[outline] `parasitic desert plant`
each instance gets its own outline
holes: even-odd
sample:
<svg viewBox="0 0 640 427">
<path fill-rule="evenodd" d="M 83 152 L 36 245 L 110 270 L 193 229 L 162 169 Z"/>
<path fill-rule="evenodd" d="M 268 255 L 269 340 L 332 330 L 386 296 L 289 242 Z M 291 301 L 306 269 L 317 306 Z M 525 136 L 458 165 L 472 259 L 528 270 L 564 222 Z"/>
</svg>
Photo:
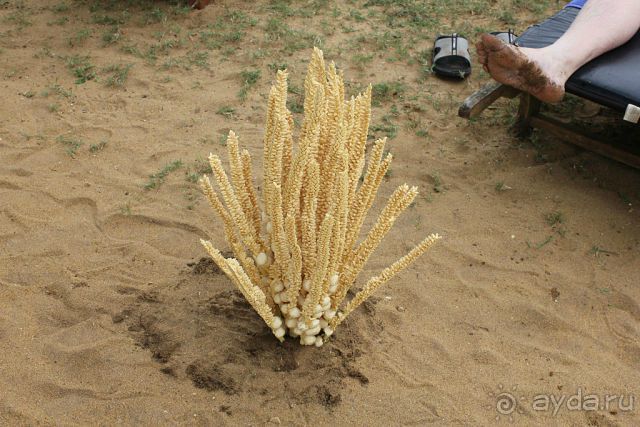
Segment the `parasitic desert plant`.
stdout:
<svg viewBox="0 0 640 427">
<path fill-rule="evenodd" d="M 372 278 L 346 303 L 345 298 L 368 259 L 390 229 L 401 212 L 409 206 L 417 195 L 417 188 L 402 184 L 392 195 L 373 226 L 362 240 L 358 242 L 359 232 L 392 159 L 390 154 L 384 155 L 386 138 L 373 142 L 365 172 L 365 149 L 371 112 L 371 88 L 345 102 L 343 77 L 332 62 L 327 68 L 321 51 L 316 48 L 312 55 L 305 82 L 304 120 L 295 143 L 293 117 L 287 106 L 287 71 L 279 71 L 269 96 L 264 139 L 264 175 L 261 198 L 254 187 L 251 157 L 246 149 L 240 150 L 237 136 L 230 131 L 227 142 L 230 176 L 226 173 L 218 156 L 211 154 L 209 160 L 217 190 L 206 175 L 200 179 L 200 184 L 209 202 L 222 220 L 226 239 L 236 258 L 226 258 L 208 241 L 200 240 L 216 264 L 232 280 L 280 341 L 287 334 L 300 338 L 301 344 L 321 346 L 341 322 L 378 288 L 420 256 L 441 237 L 432 233 L 407 254 Z"/>
</svg>

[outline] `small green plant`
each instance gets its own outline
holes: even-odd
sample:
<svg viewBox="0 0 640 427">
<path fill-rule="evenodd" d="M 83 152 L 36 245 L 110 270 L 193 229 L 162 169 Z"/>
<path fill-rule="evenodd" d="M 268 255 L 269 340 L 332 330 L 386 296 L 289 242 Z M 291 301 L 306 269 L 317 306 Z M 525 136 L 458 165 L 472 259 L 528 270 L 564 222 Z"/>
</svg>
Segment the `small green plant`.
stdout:
<svg viewBox="0 0 640 427">
<path fill-rule="evenodd" d="M 444 190 L 443 183 L 440 174 L 437 172 L 435 172 L 430 175 L 430 177 L 433 183 L 433 191 L 437 193 L 442 193 Z"/>
<path fill-rule="evenodd" d="M 120 29 L 119 26 L 113 26 L 103 32 L 102 37 L 103 46 L 107 46 L 116 43 L 121 37 Z"/>
<path fill-rule="evenodd" d="M 54 113 L 58 111 L 59 109 L 59 105 L 54 103 L 55 104 L 49 104 L 47 107 L 48 111 L 52 113 Z"/>
<path fill-rule="evenodd" d="M 561 224 L 564 222 L 564 217 L 562 213 L 558 211 L 555 211 L 550 213 L 545 216 L 545 220 L 549 226 L 553 226 Z"/>
<path fill-rule="evenodd" d="M 216 114 L 221 115 L 228 118 L 231 118 L 235 112 L 235 109 L 229 106 L 223 106 L 217 110 Z"/>
<path fill-rule="evenodd" d="M 290 111 L 294 113 L 303 113 L 304 111 L 304 106 L 299 100 L 292 98 L 287 101 L 287 106 Z"/>
<path fill-rule="evenodd" d="M 180 160 L 176 160 L 166 165 L 158 172 L 149 176 L 149 181 L 144 185 L 144 189 L 147 190 L 158 188 L 165 180 L 168 174 L 182 167 L 184 163 Z"/>
<path fill-rule="evenodd" d="M 383 100 L 391 100 L 395 98 L 401 98 L 406 90 L 406 85 L 402 82 L 397 81 L 395 82 L 384 82 L 373 85 L 372 90 L 372 102 L 374 106 L 380 105 Z"/>
<path fill-rule="evenodd" d="M 260 78 L 262 72 L 258 69 L 254 70 L 245 70 L 240 73 L 240 76 L 242 81 L 242 85 L 240 90 L 238 96 L 242 101 L 246 100 L 249 91 L 257 82 Z"/>
<path fill-rule="evenodd" d="M 96 153 L 104 149 L 106 146 L 108 142 L 106 140 L 102 140 L 97 144 L 91 144 L 89 148 L 89 151 L 92 153 Z"/>
<path fill-rule="evenodd" d="M 503 182 L 501 181 L 500 181 L 495 184 L 495 191 L 498 192 L 503 192 L 511 189 L 511 187 L 510 187 Z"/>
<path fill-rule="evenodd" d="M 423 138 L 427 138 L 428 136 L 428 131 L 424 129 L 419 129 L 415 131 L 416 136 Z"/>
<path fill-rule="evenodd" d="M 32 90 L 28 90 L 30 91 L 27 91 L 20 94 L 26 98 L 32 98 L 34 97 L 36 93 Z"/>
<path fill-rule="evenodd" d="M 74 56 L 67 57 L 66 60 L 67 67 L 73 74 L 76 78 L 76 84 L 82 84 L 90 80 L 92 80 L 96 78 L 95 68 L 90 62 L 89 56 L 72 55 Z"/>
<path fill-rule="evenodd" d="M 107 67 L 102 70 L 106 73 L 110 73 L 111 74 L 104 83 L 108 87 L 123 87 L 128 77 L 129 72 L 133 65 L 134 64 L 115 64 Z"/>
<path fill-rule="evenodd" d="M 75 158 L 76 155 L 79 148 L 84 144 L 83 141 L 72 136 L 59 135 L 56 139 L 57 142 L 63 144 L 66 148 L 66 152 L 70 157 Z"/>
</svg>

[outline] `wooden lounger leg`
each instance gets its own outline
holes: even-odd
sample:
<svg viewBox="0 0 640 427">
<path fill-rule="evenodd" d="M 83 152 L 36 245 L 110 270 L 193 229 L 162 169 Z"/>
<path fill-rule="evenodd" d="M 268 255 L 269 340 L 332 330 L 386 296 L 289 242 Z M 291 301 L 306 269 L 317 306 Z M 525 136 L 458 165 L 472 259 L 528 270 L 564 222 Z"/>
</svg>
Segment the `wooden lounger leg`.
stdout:
<svg viewBox="0 0 640 427">
<path fill-rule="evenodd" d="M 518 92 L 516 89 L 496 82 L 492 82 L 487 84 L 467 98 L 460 107 L 458 113 L 459 117 L 470 119 L 479 116 L 481 113 L 498 99 L 502 97 L 512 98 L 516 96 Z"/>
<path fill-rule="evenodd" d="M 514 129 L 518 137 L 527 137 L 532 133 L 531 119 L 539 113 L 541 105 L 541 102 L 536 98 L 527 93 L 521 93 L 518 114 Z"/>
</svg>

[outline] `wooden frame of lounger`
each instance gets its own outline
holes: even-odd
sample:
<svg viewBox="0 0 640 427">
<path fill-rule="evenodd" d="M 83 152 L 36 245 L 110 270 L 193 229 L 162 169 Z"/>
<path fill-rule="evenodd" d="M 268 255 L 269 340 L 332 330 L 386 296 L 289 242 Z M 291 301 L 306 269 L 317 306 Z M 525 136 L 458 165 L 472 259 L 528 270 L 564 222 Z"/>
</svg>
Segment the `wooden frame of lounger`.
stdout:
<svg viewBox="0 0 640 427">
<path fill-rule="evenodd" d="M 477 117 L 487 108 L 500 98 L 512 98 L 519 96 L 520 100 L 515 128 L 517 135 L 523 137 L 528 136 L 534 128 L 540 128 L 570 143 L 633 167 L 640 169 L 640 156 L 635 154 L 615 147 L 602 141 L 592 138 L 575 126 L 561 122 L 540 112 L 541 102 L 534 97 L 509 86 L 493 82 L 486 85 L 467 98 L 460 107 L 458 113 L 461 118 L 471 119 Z"/>
</svg>

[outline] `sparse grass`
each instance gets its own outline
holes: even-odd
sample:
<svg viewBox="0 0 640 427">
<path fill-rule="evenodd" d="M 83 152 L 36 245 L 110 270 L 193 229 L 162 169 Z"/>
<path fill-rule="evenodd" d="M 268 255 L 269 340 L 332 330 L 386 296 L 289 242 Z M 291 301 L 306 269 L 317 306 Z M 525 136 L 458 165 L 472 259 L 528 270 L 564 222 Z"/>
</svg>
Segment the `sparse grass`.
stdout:
<svg viewBox="0 0 640 427">
<path fill-rule="evenodd" d="M 545 216 L 545 220 L 548 225 L 553 227 L 554 226 L 564 223 L 564 217 L 562 213 L 558 211 L 555 211 L 550 213 Z"/>
<path fill-rule="evenodd" d="M 78 150 L 84 143 L 82 140 L 75 138 L 77 137 L 63 135 L 59 135 L 56 139 L 57 142 L 63 144 L 66 148 L 66 152 L 70 157 L 75 158 Z"/>
<path fill-rule="evenodd" d="M 287 101 L 287 106 L 289 110 L 293 113 L 303 113 L 304 111 L 304 106 L 302 102 L 301 102 L 296 98 L 289 98 Z"/>
<path fill-rule="evenodd" d="M 95 79 L 96 75 L 95 71 L 95 67 L 91 64 L 89 56 L 72 55 L 66 58 L 66 63 L 67 67 L 73 74 L 76 78 L 76 84 L 82 84 L 90 80 Z"/>
<path fill-rule="evenodd" d="M 17 10 L 5 16 L 4 20 L 15 25 L 20 29 L 22 29 L 33 24 L 29 19 L 31 14 L 31 13 L 22 3 L 18 3 L 18 7 Z"/>
<path fill-rule="evenodd" d="M 60 3 L 55 5 L 50 9 L 53 11 L 57 13 L 61 13 L 69 11 L 70 7 L 67 3 Z"/>
<path fill-rule="evenodd" d="M 32 90 L 28 90 L 30 91 L 27 91 L 20 94 L 26 98 L 32 98 L 37 94 Z"/>
<path fill-rule="evenodd" d="M 166 12 L 158 7 L 156 7 L 146 13 L 144 19 L 144 23 L 145 25 L 162 22 L 167 22 L 167 16 Z"/>
<path fill-rule="evenodd" d="M 52 113 L 59 111 L 59 105 L 54 103 L 55 104 L 49 104 L 47 107 L 48 111 Z"/>
<path fill-rule="evenodd" d="M 214 23 L 208 25 L 206 30 L 199 31 L 199 38 L 201 43 L 208 49 L 221 49 L 226 46 L 227 48 L 231 44 L 236 44 L 244 39 L 246 33 L 246 29 L 256 25 L 258 21 L 243 12 L 235 10 L 227 12 L 222 17 L 218 17 Z"/>
<path fill-rule="evenodd" d="M 92 29 L 81 29 L 76 31 L 73 35 L 68 38 L 68 46 L 73 47 L 81 46 L 92 34 Z"/>
<path fill-rule="evenodd" d="M 441 193 L 444 192 L 444 188 L 441 176 L 438 172 L 435 172 L 430 175 L 433 185 L 433 191 L 437 193 Z"/>
<path fill-rule="evenodd" d="M 108 142 L 105 140 L 101 140 L 99 143 L 90 145 L 89 150 L 92 153 L 96 153 L 104 149 L 106 146 Z"/>
<path fill-rule="evenodd" d="M 282 42 L 282 50 L 284 53 L 291 54 L 297 51 L 315 46 L 322 47 L 323 41 L 321 37 L 308 31 L 298 30 L 293 29 L 284 21 L 275 17 L 273 17 L 268 20 L 264 30 L 267 36 L 266 39 L 267 43 Z"/>
<path fill-rule="evenodd" d="M 554 237 L 555 236 L 551 235 L 544 240 L 538 243 L 531 243 L 531 242 L 527 240 L 526 243 L 528 248 L 541 249 L 552 241 Z"/>
<path fill-rule="evenodd" d="M 206 51 L 201 51 L 197 52 L 190 52 L 187 56 L 187 60 L 189 64 L 192 64 L 204 69 L 209 68 L 209 53 Z"/>
<path fill-rule="evenodd" d="M 130 69 L 132 68 L 133 64 L 113 64 L 103 69 L 103 72 L 111 74 L 106 80 L 104 84 L 108 87 L 123 87 L 128 77 Z"/>
<path fill-rule="evenodd" d="M 357 69 L 361 71 L 364 71 L 369 64 L 373 61 L 374 55 L 375 54 L 370 53 L 368 54 L 358 53 L 353 55 L 352 60 L 352 61 Z"/>
<path fill-rule="evenodd" d="M 415 135 L 421 138 L 427 138 L 428 136 L 428 131 L 424 129 L 419 129 L 415 131 Z"/>
<path fill-rule="evenodd" d="M 69 20 L 68 16 L 63 16 L 51 21 L 50 21 L 46 24 L 52 26 L 54 25 L 61 26 L 62 26 L 66 24 Z"/>
<path fill-rule="evenodd" d="M 233 117 L 234 113 L 235 113 L 235 109 L 229 106 L 221 106 L 216 112 L 216 114 L 229 118 Z"/>
<path fill-rule="evenodd" d="M 186 172 L 186 177 L 187 181 L 195 183 L 203 175 L 207 174 L 211 174 L 212 172 L 210 164 L 206 159 L 199 158 L 194 161 L 194 163 L 191 169 L 193 169 Z"/>
<path fill-rule="evenodd" d="M 601 254 L 610 255 L 615 255 L 616 253 L 612 251 L 607 250 L 596 245 L 595 245 L 591 248 L 590 253 L 593 255 L 597 257 Z"/>
<path fill-rule="evenodd" d="M 103 47 L 113 44 L 119 41 L 122 35 L 120 31 L 120 27 L 116 25 L 108 29 L 103 32 L 102 37 Z"/>
<path fill-rule="evenodd" d="M 73 95 L 72 91 L 64 89 L 64 88 L 57 83 L 53 85 L 48 87 L 41 92 L 41 96 L 43 97 L 47 97 L 52 93 L 60 97 L 69 98 L 71 98 Z"/>
<path fill-rule="evenodd" d="M 501 181 L 500 181 L 495 184 L 495 191 L 498 192 L 503 192 L 511 189 L 511 187 L 510 187 L 503 182 Z"/>
<path fill-rule="evenodd" d="M 398 81 L 392 82 L 385 82 L 374 84 L 372 88 L 372 104 L 375 106 L 379 106 L 384 101 L 389 101 L 396 98 L 402 99 L 402 97 L 406 90 L 406 84 L 402 82 Z"/>
<path fill-rule="evenodd" d="M 261 76 L 261 72 L 258 68 L 254 70 L 243 70 L 240 74 L 242 85 L 240 90 L 238 96 L 242 101 L 246 100 L 249 91 L 257 82 Z"/>
<path fill-rule="evenodd" d="M 92 17 L 92 22 L 96 24 L 102 25 L 117 26 L 122 25 L 126 23 L 129 16 L 127 11 L 123 11 L 120 16 L 115 16 L 103 14 L 94 14 Z"/>
<path fill-rule="evenodd" d="M 172 172 L 179 169 L 183 166 L 183 162 L 180 160 L 176 160 L 172 162 L 165 165 L 161 170 L 156 173 L 149 176 L 149 181 L 144 184 L 144 189 L 149 190 L 158 188 L 165 180 L 168 175 Z"/>
<path fill-rule="evenodd" d="M 120 207 L 120 211 L 122 215 L 129 216 L 133 213 L 132 212 L 131 207 L 129 202 L 126 203 L 126 204 Z"/>
<path fill-rule="evenodd" d="M 268 67 L 270 71 L 275 73 L 276 72 L 279 70 L 283 70 L 287 69 L 287 63 L 281 62 L 283 63 L 279 63 L 276 62 L 268 64 Z"/>
</svg>

